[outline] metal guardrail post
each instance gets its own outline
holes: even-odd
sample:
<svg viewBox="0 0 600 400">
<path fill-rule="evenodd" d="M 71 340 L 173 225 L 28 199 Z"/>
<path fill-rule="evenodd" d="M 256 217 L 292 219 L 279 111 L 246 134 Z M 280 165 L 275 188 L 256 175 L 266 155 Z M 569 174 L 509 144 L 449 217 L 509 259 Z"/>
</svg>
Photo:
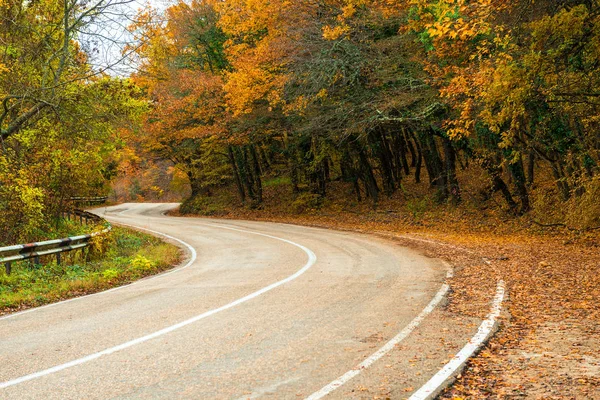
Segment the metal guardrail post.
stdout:
<svg viewBox="0 0 600 400">
<path fill-rule="evenodd" d="M 108 224 L 105 228 L 99 231 L 84 235 L 74 236 L 66 238 L 49 240 L 35 243 L 22 244 L 0 247 L 0 264 L 4 263 L 6 275 L 10 275 L 12 270 L 12 262 L 15 261 L 33 259 L 34 263 L 40 265 L 40 256 L 56 255 L 57 264 L 61 264 L 61 253 L 82 249 L 81 255 L 82 259 L 87 259 L 90 242 L 96 236 L 108 233 L 113 228 L 105 220 L 98 216 L 81 210 L 76 210 L 73 212 L 67 210 L 63 213 L 70 218 L 72 214 L 75 222 L 78 215 L 82 224 L 85 218 L 86 225 L 90 222 L 99 224 L 104 222 Z"/>
</svg>

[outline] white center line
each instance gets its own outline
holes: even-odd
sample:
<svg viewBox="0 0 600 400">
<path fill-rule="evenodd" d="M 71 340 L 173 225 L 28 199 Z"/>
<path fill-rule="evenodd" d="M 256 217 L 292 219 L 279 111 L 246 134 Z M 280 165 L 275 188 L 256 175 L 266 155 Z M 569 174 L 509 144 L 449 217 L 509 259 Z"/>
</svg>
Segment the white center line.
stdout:
<svg viewBox="0 0 600 400">
<path fill-rule="evenodd" d="M 213 224 L 208 224 L 214 227 L 266 237 L 281 241 L 292 245 L 301 249 L 307 254 L 308 258 L 306 263 L 302 268 L 292 275 L 250 294 L 218 308 L 210 310 L 194 317 L 146 335 L 72 361 L 14 379 L 0 383 L 0 389 L 5 388 L 48 375 L 79 365 L 86 363 L 99 358 L 128 348 L 145 342 L 172 332 L 203 319 L 241 304 L 253 299 L 286 283 L 294 280 L 303 274 L 316 263 L 317 257 L 311 250 L 304 246 L 289 240 L 274 236 L 257 232 L 229 227 Z"/>
</svg>

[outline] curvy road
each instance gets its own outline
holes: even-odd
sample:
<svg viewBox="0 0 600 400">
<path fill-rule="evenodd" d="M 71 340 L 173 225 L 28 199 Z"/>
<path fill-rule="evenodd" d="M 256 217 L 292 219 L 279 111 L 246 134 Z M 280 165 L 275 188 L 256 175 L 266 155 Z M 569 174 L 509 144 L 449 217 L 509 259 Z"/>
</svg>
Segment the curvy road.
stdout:
<svg viewBox="0 0 600 400">
<path fill-rule="evenodd" d="M 367 235 L 275 223 L 172 217 L 164 215 L 177 204 L 126 204 L 94 210 L 112 222 L 162 233 L 185 250 L 188 259 L 174 270 L 105 292 L 0 317 L 0 399 L 92 399 L 133 398 L 232 399 L 373 398 L 380 392 L 391 398 L 409 397 L 412 386 L 427 380 L 454 349 L 470 335 L 446 333 L 440 338 L 442 316 L 427 315 L 440 299 L 447 268 L 440 260 L 431 259 L 387 240 Z M 456 337 L 457 345 L 448 347 L 449 337 Z"/>
</svg>

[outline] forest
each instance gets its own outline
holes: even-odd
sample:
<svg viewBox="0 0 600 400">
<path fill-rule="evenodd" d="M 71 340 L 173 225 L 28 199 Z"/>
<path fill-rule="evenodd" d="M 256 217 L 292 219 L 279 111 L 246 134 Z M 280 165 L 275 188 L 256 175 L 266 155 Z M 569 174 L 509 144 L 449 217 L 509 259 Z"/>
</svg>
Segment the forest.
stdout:
<svg viewBox="0 0 600 400">
<path fill-rule="evenodd" d="M 26 240 L 45 230 L 70 196 L 107 194 L 112 182 L 118 200 L 163 199 L 174 181 L 188 188 L 182 211 L 201 213 L 223 189 L 236 192 L 233 202 L 249 209 L 263 209 L 265 190 L 279 184 L 300 209 L 317 209 L 334 195 L 373 208 L 395 196 L 459 208 L 467 195 L 517 218 L 537 210 L 561 210 L 544 223 L 590 230 L 600 225 L 598 164 L 600 160 L 600 4 L 596 1 L 347 0 L 270 1 L 246 0 L 175 2 L 165 9 L 140 8 L 135 18 L 119 23 L 130 35 L 119 51 L 133 59 L 134 70 L 124 76 L 99 67 L 94 63 L 95 43 L 110 40 L 110 32 L 93 28 L 117 13 L 120 2 L 105 0 L 95 2 L 2 0 L 0 7 L 0 96 L 1 102 L 0 206 L 3 243 Z M 477 187 L 465 187 L 474 176 L 478 179 Z"/>
<path fill-rule="evenodd" d="M 133 30 L 143 45 L 137 49 L 140 65 L 131 79 L 150 101 L 149 110 L 135 134 L 134 146 L 173 163 L 188 179 L 192 193 L 181 209 L 199 213 L 224 186 L 235 187 L 238 201 L 250 208 L 262 208 L 265 183 L 281 182 L 298 202 L 317 209 L 333 192 L 343 191 L 345 197 L 374 207 L 399 191 L 408 199 L 415 184 L 429 188 L 418 196 L 426 196 L 435 204 L 458 206 L 463 198 L 462 176 L 485 176 L 475 195 L 483 202 L 497 197 L 496 206 L 517 217 L 537 206 L 568 210 L 552 223 L 588 228 L 600 225 L 598 164 L 600 160 L 599 109 L 600 8 L 597 1 L 517 1 L 417 0 L 405 1 L 335 0 L 294 2 L 241 0 L 217 1 L 180 2 L 166 9 L 163 19 L 151 10 L 145 10 Z M 531 196 L 535 187 L 542 187 L 542 196 Z"/>
</svg>

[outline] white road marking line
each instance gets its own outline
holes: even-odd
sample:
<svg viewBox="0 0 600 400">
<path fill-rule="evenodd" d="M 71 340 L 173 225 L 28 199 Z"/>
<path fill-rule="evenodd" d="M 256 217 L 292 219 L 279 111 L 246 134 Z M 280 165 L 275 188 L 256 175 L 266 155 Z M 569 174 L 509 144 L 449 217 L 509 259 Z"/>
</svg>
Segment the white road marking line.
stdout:
<svg viewBox="0 0 600 400">
<path fill-rule="evenodd" d="M 299 248 L 305 252 L 308 256 L 308 260 L 302 268 L 292 275 L 239 299 L 218 308 L 210 310 L 194 317 L 133 340 L 124 343 L 78 359 L 62 364 L 34 373 L 0 383 L 0 389 L 15 385 L 38 378 L 76 366 L 145 342 L 164 335 L 208 317 L 253 299 L 277 287 L 294 280 L 303 274 L 314 265 L 317 259 L 316 255 L 309 249 L 304 246 L 289 240 L 270 235 L 252 231 L 222 226 L 214 224 L 210 224 L 210 226 L 267 237 L 287 243 Z"/>
<path fill-rule="evenodd" d="M 475 352 L 480 349 L 483 344 L 491 336 L 496 320 L 500 314 L 505 293 L 505 284 L 503 280 L 498 281 L 496 294 L 492 303 L 491 311 L 486 320 L 483 321 L 474 337 L 465 345 L 455 357 L 451 360 L 423 386 L 408 399 L 411 400 L 422 400 L 434 398 L 442 387 L 453 374 L 462 367 Z"/>
<path fill-rule="evenodd" d="M 365 369 L 369 367 L 378 360 L 393 349 L 399 343 L 409 336 L 420 323 L 429 315 L 445 296 L 449 289 L 449 285 L 445 282 L 435 296 L 426 307 L 422 310 L 420 314 L 416 317 L 394 337 L 378 350 L 354 368 L 306 398 L 305 400 L 317 400 L 323 398 L 361 373 Z M 447 274 L 447 278 L 452 277 L 452 271 L 450 268 Z"/>
<path fill-rule="evenodd" d="M 195 249 L 192 246 L 185 242 L 172 236 L 153 230 L 132 225 L 117 223 L 118 225 L 125 226 L 149 232 L 178 242 L 185 246 L 190 252 L 191 258 L 184 266 L 170 270 L 170 271 L 159 274 L 110 289 L 99 292 L 73 298 L 37 307 L 0 317 L 0 321 L 16 317 L 25 314 L 68 303 L 95 296 L 102 295 L 126 288 L 136 284 L 144 282 L 144 283 L 157 278 L 161 278 L 165 276 L 182 270 L 187 268 L 194 263 L 197 258 L 197 254 Z"/>
</svg>

